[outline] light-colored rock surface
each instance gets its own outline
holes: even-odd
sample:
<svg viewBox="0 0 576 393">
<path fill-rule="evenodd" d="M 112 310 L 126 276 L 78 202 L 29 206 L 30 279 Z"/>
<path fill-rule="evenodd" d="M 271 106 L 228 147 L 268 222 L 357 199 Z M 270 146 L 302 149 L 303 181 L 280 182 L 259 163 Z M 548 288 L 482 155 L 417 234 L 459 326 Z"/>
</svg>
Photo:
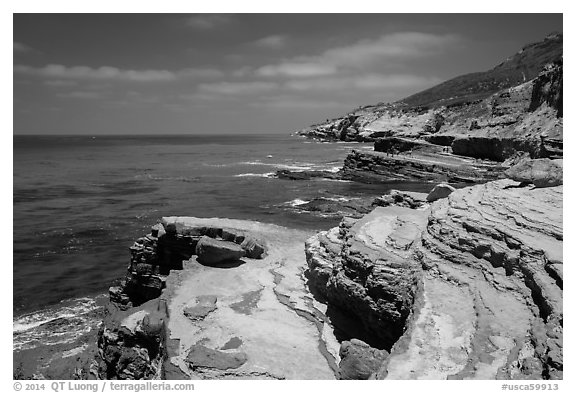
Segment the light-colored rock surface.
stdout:
<svg viewBox="0 0 576 393">
<path fill-rule="evenodd" d="M 175 281 L 173 293 L 169 297 L 170 320 L 168 326 L 174 349 L 169 351 L 169 363 L 194 379 L 204 378 L 209 379 L 334 379 L 339 346 L 328 323 L 324 321 L 325 306 L 315 301 L 306 288 L 302 274 L 306 264 L 304 257 L 303 242 L 310 233 L 255 222 L 221 219 L 203 219 L 176 217 L 167 217 L 164 222 L 177 222 L 179 226 L 214 226 L 246 231 L 265 241 L 269 254 L 263 259 L 256 260 L 231 268 L 204 267 L 193 259 L 185 262 L 184 271 L 171 273 L 171 279 Z M 235 369 L 222 370 L 199 366 L 191 370 L 186 359 L 191 349 L 199 346 L 229 354 L 245 354 L 247 361 Z M 199 296 L 213 295 L 217 298 L 216 307 L 202 319 L 192 321 L 184 313 L 185 309 L 196 302 Z M 232 341 L 237 344 L 228 349 L 221 349 Z"/>
<path fill-rule="evenodd" d="M 449 195 L 454 191 L 455 191 L 455 188 L 447 184 L 437 184 L 427 196 L 426 199 L 429 202 L 433 202 L 439 199 L 445 198 Z"/>
<path fill-rule="evenodd" d="M 542 159 L 525 159 L 508 169 L 505 173 L 510 179 L 524 183 L 530 183 L 537 187 L 552 187 L 560 185 L 563 183 L 563 159 L 553 160 L 544 158 Z"/>
<path fill-rule="evenodd" d="M 562 377 L 562 367 L 551 361 L 549 352 L 562 346 L 562 286 L 549 271 L 549 265 L 562 264 L 562 187 L 542 189 L 507 188 L 515 183 L 505 180 L 459 190 L 433 205 L 428 226 L 423 238 L 423 245 L 417 250 L 426 269 L 423 281 L 423 294 L 420 298 L 418 311 L 410 322 L 408 331 L 396 345 L 387 363 L 377 376 L 389 378 L 446 379 L 541 378 L 548 374 L 552 378 Z"/>
<path fill-rule="evenodd" d="M 341 223 L 340 227 L 307 240 L 307 259 L 314 283 L 322 288 L 329 304 L 350 314 L 362 322 L 367 330 L 381 331 L 385 325 L 396 337 L 390 355 L 373 377 L 381 379 L 562 379 L 563 366 L 562 251 L 562 187 L 536 188 L 518 188 L 513 180 L 501 180 L 455 191 L 446 198 L 432 203 L 429 210 L 419 211 L 397 208 L 380 208 L 356 222 Z M 385 347 L 395 336 L 379 335 L 380 344 Z"/>
</svg>

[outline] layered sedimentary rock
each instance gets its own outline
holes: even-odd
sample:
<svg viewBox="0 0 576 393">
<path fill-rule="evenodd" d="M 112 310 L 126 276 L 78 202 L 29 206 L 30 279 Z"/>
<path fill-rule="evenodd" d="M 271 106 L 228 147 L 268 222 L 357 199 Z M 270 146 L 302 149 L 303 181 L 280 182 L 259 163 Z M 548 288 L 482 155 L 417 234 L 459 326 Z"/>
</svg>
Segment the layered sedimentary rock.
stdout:
<svg viewBox="0 0 576 393">
<path fill-rule="evenodd" d="M 562 379 L 563 362 L 562 257 L 562 186 L 542 188 L 518 187 L 520 183 L 510 180 L 500 180 L 455 191 L 446 198 L 434 202 L 429 209 L 417 211 L 395 207 L 379 208 L 358 221 L 344 220 L 339 227 L 316 235 L 307 241 L 306 250 L 311 283 L 330 305 L 358 319 L 377 341 L 369 342 L 371 346 L 389 348 L 391 353 L 371 377 L 395 379 Z"/>
<path fill-rule="evenodd" d="M 390 349 L 403 332 L 405 322 L 412 311 L 412 307 L 418 288 L 419 279 L 422 269 L 420 263 L 411 257 L 410 246 L 419 236 L 425 226 L 428 215 L 427 210 L 417 210 L 395 206 L 379 207 L 356 222 L 344 221 L 337 231 L 333 230 L 318 235 L 309 239 L 306 244 L 306 251 L 311 285 L 333 306 L 355 316 L 361 324 L 366 333 L 364 340 L 376 348 Z"/>
<path fill-rule="evenodd" d="M 553 119 L 562 118 L 562 34 L 552 34 L 540 42 L 528 45 L 491 70 L 463 75 L 393 103 L 381 103 L 360 107 L 341 117 L 311 126 L 299 132 L 300 135 L 322 140 L 342 140 L 371 142 L 383 137 L 406 137 L 416 139 L 423 139 L 446 146 L 456 137 L 482 137 L 500 139 L 534 137 L 537 142 L 540 136 L 553 140 L 557 147 L 562 140 L 556 129 L 561 128 L 561 122 Z M 548 157 L 548 153 L 539 147 L 530 153 L 532 158 Z M 533 149 L 534 145 L 523 146 L 505 142 L 504 146 L 510 151 L 510 146 Z"/>
<path fill-rule="evenodd" d="M 177 255 L 163 240 L 164 232 L 173 232 L 173 241 L 193 244 L 192 252 L 206 243 L 230 246 L 243 255 L 233 263 L 210 265 L 199 261 L 196 255 L 181 261 L 164 276 L 165 288 L 159 292 L 159 297 L 144 302 L 140 305 L 117 303 L 113 296 L 99 334 L 98 377 L 111 379 L 334 379 L 337 372 L 338 344 L 325 314 L 326 306 L 313 299 L 306 286 L 302 271 L 305 261 L 301 246 L 310 233 L 256 222 L 222 219 L 206 219 L 187 217 L 167 217 L 162 219 L 162 228 L 151 234 L 157 237 L 156 244 L 165 244 L 163 255 Z M 147 257 L 138 259 L 136 265 L 147 264 L 155 267 L 158 263 L 158 250 L 150 243 Z"/>
<path fill-rule="evenodd" d="M 261 259 L 265 256 L 266 248 L 263 243 L 240 230 L 211 226 L 198 226 L 183 225 L 176 220 L 163 219 L 162 224 L 153 226 L 150 234 L 138 239 L 130 249 L 131 257 L 126 276 L 121 285 L 110 288 L 110 303 L 107 307 L 105 318 L 98 334 L 99 357 L 97 374 L 104 379 L 147 379 L 165 377 L 166 368 L 163 364 L 169 351 L 170 336 L 168 327 L 169 313 L 168 309 L 169 295 L 161 297 L 171 279 L 170 271 L 183 269 L 183 262 L 198 253 L 205 263 L 224 262 L 230 259 L 246 258 Z M 200 320 L 215 309 L 215 297 L 200 297 L 197 302 L 184 310 L 184 315 L 192 320 Z M 170 376 L 177 376 L 178 372 L 168 367 Z"/>
<path fill-rule="evenodd" d="M 477 183 L 501 178 L 506 167 L 494 163 L 478 161 L 470 158 L 456 156 L 441 152 L 442 147 L 435 147 L 435 151 L 429 152 L 420 152 L 409 155 L 401 154 L 393 155 L 388 153 L 378 152 L 353 151 L 347 156 L 340 174 L 342 178 L 361 182 L 372 183 L 405 182 L 424 182 Z"/>
<path fill-rule="evenodd" d="M 537 159 L 533 160 L 523 160 L 519 162 L 506 171 L 506 175 L 513 180 L 528 184 L 533 184 L 537 187 L 550 187 L 563 184 L 563 160 Z"/>
</svg>

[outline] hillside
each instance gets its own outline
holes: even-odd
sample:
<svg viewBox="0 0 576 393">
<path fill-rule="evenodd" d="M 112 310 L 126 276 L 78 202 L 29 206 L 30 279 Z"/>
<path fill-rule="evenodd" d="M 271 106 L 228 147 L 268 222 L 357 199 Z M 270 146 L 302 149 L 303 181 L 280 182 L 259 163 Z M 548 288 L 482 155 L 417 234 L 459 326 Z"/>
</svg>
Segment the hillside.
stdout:
<svg viewBox="0 0 576 393">
<path fill-rule="evenodd" d="M 540 146 L 541 137 L 561 144 L 563 120 L 562 101 L 563 88 L 562 34 L 551 34 L 542 41 L 528 45 L 489 71 L 468 74 L 449 80 L 434 87 L 393 103 L 379 103 L 358 108 L 343 116 L 304 129 L 297 134 L 314 139 L 371 142 L 381 138 L 398 137 L 424 140 L 435 145 L 450 146 L 456 138 L 486 138 L 482 152 L 473 152 L 460 141 L 453 147 L 456 154 L 501 161 L 518 151 L 526 151 L 532 156 L 548 156 Z M 493 138 L 515 139 L 511 142 L 516 148 L 504 148 L 505 152 L 491 152 Z M 478 140 L 474 139 L 473 145 L 477 145 Z"/>
<path fill-rule="evenodd" d="M 518 85 L 536 77 L 546 64 L 558 61 L 562 58 L 563 40 L 562 34 L 551 34 L 542 41 L 527 45 L 511 57 L 492 69 L 484 72 L 475 72 L 456 77 L 431 88 L 398 101 L 412 107 L 428 107 L 432 108 L 468 102 L 483 99 L 500 90 Z"/>
</svg>

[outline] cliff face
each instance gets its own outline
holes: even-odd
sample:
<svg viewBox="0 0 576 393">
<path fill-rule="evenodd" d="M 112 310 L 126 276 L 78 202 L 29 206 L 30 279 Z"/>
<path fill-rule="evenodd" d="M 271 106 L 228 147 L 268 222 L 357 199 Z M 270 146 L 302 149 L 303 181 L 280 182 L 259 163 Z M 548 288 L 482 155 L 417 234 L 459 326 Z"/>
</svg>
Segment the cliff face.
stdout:
<svg viewBox="0 0 576 393">
<path fill-rule="evenodd" d="M 379 208 L 353 224 L 345 221 L 338 228 L 315 236 L 306 242 L 307 258 L 313 284 L 325 297 L 330 305 L 354 316 L 379 340 L 370 342 L 374 346 L 392 350 L 373 377 L 397 379 L 562 379 L 562 335 L 563 327 L 562 292 L 562 186 L 537 189 L 516 187 L 518 183 L 510 180 L 501 180 L 455 191 L 447 198 L 436 201 L 426 211 L 401 208 Z"/>
<path fill-rule="evenodd" d="M 131 284 L 111 288 L 111 301 L 99 333 L 98 377 L 104 379 L 334 379 L 339 359 L 338 344 L 324 312 L 326 307 L 312 298 L 301 275 L 304 265 L 303 243 L 310 233 L 256 222 L 222 219 L 205 219 L 189 217 L 166 217 L 153 233 L 138 241 L 132 248 L 133 255 L 127 274 Z M 148 283 L 156 276 L 162 279 L 162 288 L 149 290 Z"/>
<path fill-rule="evenodd" d="M 557 158 L 562 156 L 563 97 L 562 35 L 555 34 L 538 43 L 529 45 L 490 71 L 464 75 L 412 96 L 394 103 L 361 107 L 340 118 L 333 119 L 303 130 L 298 134 L 317 139 L 372 142 L 393 137 L 397 137 L 451 147 L 453 154 L 501 162 L 520 153 L 526 153 L 533 158 L 548 157 Z"/>
</svg>

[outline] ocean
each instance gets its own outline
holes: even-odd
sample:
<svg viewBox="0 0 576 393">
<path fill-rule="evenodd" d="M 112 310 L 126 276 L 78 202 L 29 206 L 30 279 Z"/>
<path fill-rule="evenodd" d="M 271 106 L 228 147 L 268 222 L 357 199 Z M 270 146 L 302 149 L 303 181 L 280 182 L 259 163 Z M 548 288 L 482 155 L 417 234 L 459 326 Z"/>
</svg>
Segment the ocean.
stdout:
<svg viewBox="0 0 576 393">
<path fill-rule="evenodd" d="M 284 135 L 220 135 L 206 136 L 14 136 L 13 219 L 13 276 L 14 350 L 26 349 L 39 342 L 66 340 L 81 333 L 94 324 L 95 312 L 105 300 L 108 287 L 115 284 L 123 277 L 129 258 L 128 247 L 163 216 L 227 217 L 273 223 L 289 227 L 324 230 L 337 224 L 339 219 L 304 213 L 293 206 L 316 197 L 333 198 L 350 198 L 382 194 L 400 185 L 368 185 L 345 181 L 320 179 L 301 181 L 278 179 L 273 176 L 278 169 L 307 170 L 311 169 L 338 171 L 350 149 L 372 149 L 371 144 L 345 143 L 321 143 Z"/>
</svg>

